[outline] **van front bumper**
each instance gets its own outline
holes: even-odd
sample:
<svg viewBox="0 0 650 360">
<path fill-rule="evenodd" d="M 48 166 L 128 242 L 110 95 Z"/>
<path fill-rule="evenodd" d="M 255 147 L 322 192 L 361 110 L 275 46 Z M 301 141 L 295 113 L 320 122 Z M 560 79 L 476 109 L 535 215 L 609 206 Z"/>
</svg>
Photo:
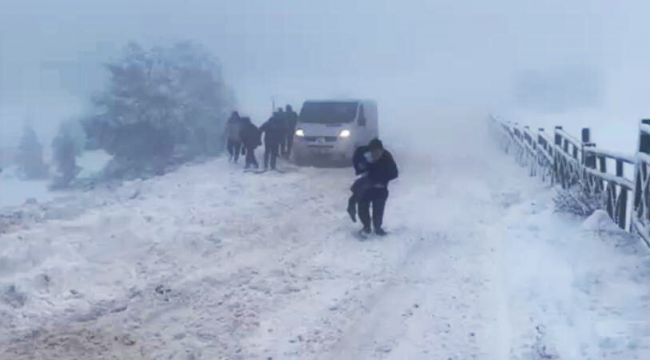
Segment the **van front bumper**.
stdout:
<svg viewBox="0 0 650 360">
<path fill-rule="evenodd" d="M 295 137 L 293 147 L 294 155 L 301 158 L 327 158 L 339 160 L 340 159 L 351 159 L 354 151 L 354 147 L 351 139 L 344 139 L 336 137 Z"/>
</svg>

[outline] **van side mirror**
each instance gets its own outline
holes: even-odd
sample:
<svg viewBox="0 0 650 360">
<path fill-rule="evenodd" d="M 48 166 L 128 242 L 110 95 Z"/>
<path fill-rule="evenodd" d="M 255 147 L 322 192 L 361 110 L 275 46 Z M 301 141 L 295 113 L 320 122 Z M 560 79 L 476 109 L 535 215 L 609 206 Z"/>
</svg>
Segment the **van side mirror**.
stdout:
<svg viewBox="0 0 650 360">
<path fill-rule="evenodd" d="M 360 107 L 359 113 L 358 124 L 360 126 L 365 127 L 367 123 L 367 122 L 363 108 L 364 107 Z"/>
</svg>

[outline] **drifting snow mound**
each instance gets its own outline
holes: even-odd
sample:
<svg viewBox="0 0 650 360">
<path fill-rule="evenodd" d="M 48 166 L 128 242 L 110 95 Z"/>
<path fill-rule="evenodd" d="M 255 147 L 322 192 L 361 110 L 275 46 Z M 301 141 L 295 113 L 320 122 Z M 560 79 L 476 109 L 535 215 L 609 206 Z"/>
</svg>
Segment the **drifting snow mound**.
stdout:
<svg viewBox="0 0 650 360">
<path fill-rule="evenodd" d="M 584 221 L 582 225 L 583 229 L 588 231 L 603 232 L 617 232 L 622 231 L 612 220 L 607 212 L 603 210 L 597 210 Z"/>
</svg>

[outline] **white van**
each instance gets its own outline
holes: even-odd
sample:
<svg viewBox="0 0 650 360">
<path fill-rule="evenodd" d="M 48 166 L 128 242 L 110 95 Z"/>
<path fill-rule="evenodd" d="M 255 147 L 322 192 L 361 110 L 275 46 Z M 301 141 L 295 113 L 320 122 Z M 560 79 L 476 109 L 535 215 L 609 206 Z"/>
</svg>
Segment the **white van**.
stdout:
<svg viewBox="0 0 650 360">
<path fill-rule="evenodd" d="M 367 145 L 370 140 L 379 136 L 378 129 L 378 116 L 376 102 L 368 100 L 334 100 L 314 101 L 310 100 L 304 103 L 300 112 L 294 139 L 293 153 L 294 161 L 300 165 L 315 160 L 329 160 L 338 162 L 351 161 L 355 149 L 360 146 Z"/>
</svg>

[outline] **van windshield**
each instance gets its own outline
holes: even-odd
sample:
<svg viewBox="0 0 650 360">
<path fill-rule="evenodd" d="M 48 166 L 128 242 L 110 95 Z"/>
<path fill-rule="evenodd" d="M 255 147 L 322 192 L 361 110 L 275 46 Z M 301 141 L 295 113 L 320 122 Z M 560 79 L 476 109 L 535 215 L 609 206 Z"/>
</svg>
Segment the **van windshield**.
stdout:
<svg viewBox="0 0 650 360">
<path fill-rule="evenodd" d="M 306 102 L 303 106 L 300 115 L 300 122 L 305 123 L 335 124 L 340 123 L 348 123 L 354 120 L 357 112 L 358 102 Z"/>
</svg>

